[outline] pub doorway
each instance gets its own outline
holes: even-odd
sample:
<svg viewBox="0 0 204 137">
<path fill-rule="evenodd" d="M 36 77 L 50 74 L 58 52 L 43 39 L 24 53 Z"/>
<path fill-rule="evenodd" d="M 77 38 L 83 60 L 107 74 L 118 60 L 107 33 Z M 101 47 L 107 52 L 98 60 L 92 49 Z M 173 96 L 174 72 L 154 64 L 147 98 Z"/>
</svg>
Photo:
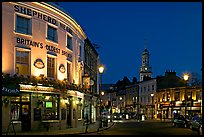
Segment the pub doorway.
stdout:
<svg viewBox="0 0 204 137">
<path fill-rule="evenodd" d="M 22 127 L 22 131 L 27 131 L 31 130 L 31 110 L 30 112 L 31 109 L 30 102 L 22 102 L 21 107 L 21 117 Z"/>
<path fill-rule="evenodd" d="M 71 116 L 71 106 L 67 104 L 67 128 L 71 128 L 72 127 L 71 124 L 71 119 L 72 121 Z"/>
</svg>

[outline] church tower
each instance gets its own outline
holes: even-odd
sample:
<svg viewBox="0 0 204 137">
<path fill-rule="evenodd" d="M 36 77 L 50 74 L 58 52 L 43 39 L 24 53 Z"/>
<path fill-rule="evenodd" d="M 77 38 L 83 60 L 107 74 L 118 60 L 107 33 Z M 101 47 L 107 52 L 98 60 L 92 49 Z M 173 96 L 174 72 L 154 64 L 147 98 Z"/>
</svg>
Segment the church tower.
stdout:
<svg viewBox="0 0 204 137">
<path fill-rule="evenodd" d="M 152 77 L 152 69 L 149 63 L 149 52 L 145 46 L 144 49 L 144 50 L 142 54 L 142 66 L 140 68 L 140 81 L 143 81 L 143 78 L 146 77 Z M 144 45 L 146 46 L 146 42 Z"/>
</svg>

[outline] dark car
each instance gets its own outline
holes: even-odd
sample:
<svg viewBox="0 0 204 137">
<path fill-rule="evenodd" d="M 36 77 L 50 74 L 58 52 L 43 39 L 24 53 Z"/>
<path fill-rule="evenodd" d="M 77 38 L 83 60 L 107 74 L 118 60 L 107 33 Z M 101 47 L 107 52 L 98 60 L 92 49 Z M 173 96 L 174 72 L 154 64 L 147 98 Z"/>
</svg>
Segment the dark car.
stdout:
<svg viewBox="0 0 204 137">
<path fill-rule="evenodd" d="M 200 134 L 202 135 L 202 117 L 200 116 L 195 116 L 191 119 L 190 123 L 189 128 L 193 130 L 197 130 L 199 133 Z"/>
<path fill-rule="evenodd" d="M 189 127 L 190 123 L 190 119 L 189 118 L 191 117 L 187 117 L 186 115 L 186 117 L 183 115 L 175 115 L 172 120 L 172 126 L 174 127 L 178 126 L 181 127 L 185 127 L 185 128 Z"/>
<path fill-rule="evenodd" d="M 115 120 L 122 120 L 123 116 L 122 118 L 122 114 L 118 113 L 114 113 L 113 115 L 112 113 L 112 119 Z"/>
</svg>

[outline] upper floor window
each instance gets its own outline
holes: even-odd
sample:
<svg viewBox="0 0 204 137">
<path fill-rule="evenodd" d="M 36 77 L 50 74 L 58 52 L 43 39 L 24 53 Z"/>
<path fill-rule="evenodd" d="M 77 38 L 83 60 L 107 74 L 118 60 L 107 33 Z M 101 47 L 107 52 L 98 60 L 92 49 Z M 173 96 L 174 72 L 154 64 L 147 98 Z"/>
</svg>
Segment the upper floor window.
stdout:
<svg viewBox="0 0 204 137">
<path fill-rule="evenodd" d="M 15 31 L 19 33 L 30 35 L 32 34 L 32 23 L 30 18 L 27 18 L 22 16 L 16 15 L 16 30 Z"/>
<path fill-rule="evenodd" d="M 58 41 L 57 29 L 49 25 L 48 24 L 47 33 L 47 39 L 57 43 Z"/>
<path fill-rule="evenodd" d="M 49 77 L 54 78 L 55 76 L 55 58 L 47 57 L 47 77 Z"/>
<path fill-rule="evenodd" d="M 67 37 L 67 48 L 71 50 L 72 50 L 72 36 L 71 38 L 68 34 Z"/>
<path fill-rule="evenodd" d="M 152 85 L 152 90 L 154 90 L 154 85 Z"/>
<path fill-rule="evenodd" d="M 29 60 L 30 56 L 30 52 L 28 51 L 26 51 L 16 50 L 16 74 L 22 75 L 26 76 L 30 74 L 29 68 L 30 64 L 29 66 L 30 63 Z"/>
<path fill-rule="evenodd" d="M 180 101 L 180 92 L 175 92 L 175 101 Z"/>
</svg>

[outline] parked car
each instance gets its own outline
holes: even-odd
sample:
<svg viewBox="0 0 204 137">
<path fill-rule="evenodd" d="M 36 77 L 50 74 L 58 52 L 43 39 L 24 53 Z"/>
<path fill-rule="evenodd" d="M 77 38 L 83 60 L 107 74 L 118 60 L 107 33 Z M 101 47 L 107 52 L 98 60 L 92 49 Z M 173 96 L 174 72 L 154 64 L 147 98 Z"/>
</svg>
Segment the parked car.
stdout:
<svg viewBox="0 0 204 137">
<path fill-rule="evenodd" d="M 190 122 L 190 126 L 189 124 L 190 129 L 195 130 L 197 130 L 201 136 L 202 134 L 202 116 L 194 116 Z"/>
<path fill-rule="evenodd" d="M 172 120 L 172 126 L 174 127 L 178 126 L 181 127 L 185 127 L 185 128 L 189 127 L 190 123 L 190 119 L 189 118 L 191 117 L 187 117 L 186 115 L 186 117 L 183 115 L 175 115 Z"/>
</svg>

